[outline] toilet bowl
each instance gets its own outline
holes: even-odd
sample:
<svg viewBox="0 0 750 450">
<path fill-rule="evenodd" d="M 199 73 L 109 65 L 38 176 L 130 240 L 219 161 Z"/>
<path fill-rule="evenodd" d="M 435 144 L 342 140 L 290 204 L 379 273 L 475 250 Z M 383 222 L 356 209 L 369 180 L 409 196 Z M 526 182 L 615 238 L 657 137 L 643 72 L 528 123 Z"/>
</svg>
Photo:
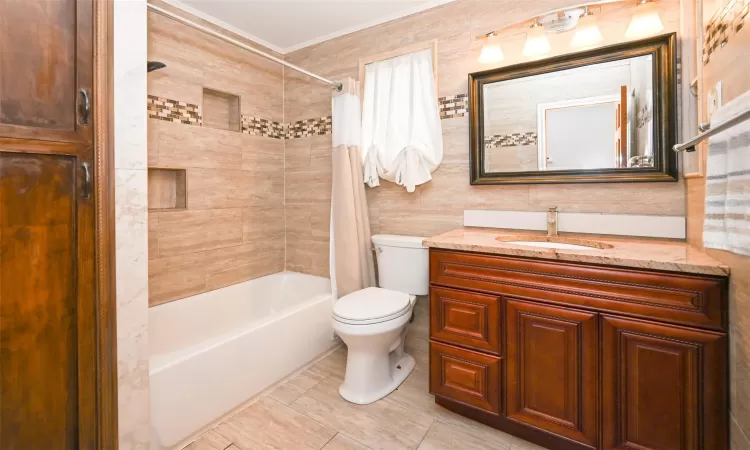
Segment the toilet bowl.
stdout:
<svg viewBox="0 0 750 450">
<path fill-rule="evenodd" d="M 378 260 L 380 287 L 371 287 L 348 294 L 337 301 L 333 309 L 333 329 L 349 349 L 344 381 L 339 389 L 340 395 L 348 401 L 357 404 L 369 404 L 386 396 L 394 390 L 408 377 L 415 365 L 414 357 L 404 352 L 404 344 L 417 296 L 427 294 L 427 249 L 421 246 L 422 238 L 406 236 L 376 235 L 373 239 Z"/>
</svg>

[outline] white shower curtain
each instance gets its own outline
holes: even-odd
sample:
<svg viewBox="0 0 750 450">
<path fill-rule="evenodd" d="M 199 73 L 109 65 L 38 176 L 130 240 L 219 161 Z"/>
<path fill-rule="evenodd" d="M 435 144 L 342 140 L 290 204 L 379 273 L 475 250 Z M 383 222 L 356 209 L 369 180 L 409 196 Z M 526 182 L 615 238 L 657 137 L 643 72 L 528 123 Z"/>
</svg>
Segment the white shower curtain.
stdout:
<svg viewBox="0 0 750 450">
<path fill-rule="evenodd" d="M 359 147 L 360 143 L 361 129 L 360 101 L 358 96 L 359 84 L 350 78 L 344 82 L 342 91 L 335 93 L 332 102 L 332 159 L 333 169 L 330 252 L 330 265 L 332 289 L 336 298 L 376 284 L 373 257 L 371 249 L 371 234 L 362 173 L 362 159 Z"/>
<path fill-rule="evenodd" d="M 414 192 L 415 186 L 431 181 L 431 173 L 435 171 L 443 159 L 443 142 L 433 68 L 432 51 L 425 50 L 366 65 L 362 136 L 362 146 L 364 153 L 364 180 L 371 187 L 379 186 L 379 177 L 404 186 L 408 192 Z"/>
</svg>

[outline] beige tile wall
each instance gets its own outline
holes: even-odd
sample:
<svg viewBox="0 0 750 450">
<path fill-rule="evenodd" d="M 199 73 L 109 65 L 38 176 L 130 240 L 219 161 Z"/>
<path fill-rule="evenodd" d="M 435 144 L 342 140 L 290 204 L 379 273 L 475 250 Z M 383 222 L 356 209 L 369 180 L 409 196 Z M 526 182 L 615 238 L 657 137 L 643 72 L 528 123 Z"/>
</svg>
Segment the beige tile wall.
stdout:
<svg viewBox="0 0 750 450">
<path fill-rule="evenodd" d="M 492 209 L 543 210 L 555 204 L 565 211 L 680 215 L 685 213 L 684 183 L 631 184 L 492 186 L 469 186 L 469 146 L 468 117 L 442 120 L 445 150 L 444 162 L 433 175 L 433 180 L 410 194 L 388 182 L 367 192 L 373 232 L 410 234 L 428 236 L 461 226 L 463 209 Z M 286 55 L 286 60 L 333 79 L 358 78 L 358 59 L 434 39 L 438 40 L 439 97 L 467 93 L 467 74 L 487 67 L 476 63 L 482 45 L 474 38 L 488 31 L 526 19 L 533 15 L 571 4 L 566 0 L 547 0 L 531 2 L 508 0 L 459 0 L 450 4 L 312 46 Z M 287 215 L 287 268 L 320 275 L 328 275 L 328 239 L 330 196 L 330 140 L 317 137 L 287 141 L 286 165 Z M 331 93 L 327 87 L 308 77 L 287 70 L 284 80 L 284 112 L 286 122 L 330 115 Z M 621 41 L 636 2 L 621 2 L 602 9 L 599 21 L 606 45 Z M 658 5 L 667 31 L 679 31 L 679 0 L 659 0 Z M 504 43 L 507 64 L 519 62 L 523 39 L 512 38 Z M 568 51 L 570 33 L 552 41 L 554 55 Z"/>
<path fill-rule="evenodd" d="M 199 126 L 149 119 L 148 164 L 153 167 L 187 168 L 188 211 L 150 212 L 148 221 L 149 237 L 149 302 L 152 306 L 284 270 L 284 140 Z M 194 30 L 150 11 L 148 59 L 166 62 L 167 68 L 148 74 L 148 94 L 203 106 L 203 86 L 241 96 L 241 114 L 281 122 L 283 118 L 283 72 L 280 66 Z"/>
<path fill-rule="evenodd" d="M 736 450 L 750 450 L 750 258 L 723 251 L 706 249 L 706 253 L 731 267 L 730 288 L 730 377 L 731 449 Z M 746 75 L 750 69 L 750 19 L 746 19 L 744 28 L 735 35 L 731 36 L 725 47 L 718 50 L 711 56 L 711 60 L 703 69 L 704 99 L 708 89 L 719 81 L 723 83 L 723 102 L 729 101 L 750 89 L 750 78 Z M 702 232 L 704 213 L 705 191 L 705 178 L 687 179 L 687 199 L 688 241 L 692 244 L 702 248 Z M 705 1 L 704 17 L 709 18 L 719 9 L 725 5 L 728 1 L 716 2 Z M 707 121 L 705 117 L 700 122 Z"/>
</svg>

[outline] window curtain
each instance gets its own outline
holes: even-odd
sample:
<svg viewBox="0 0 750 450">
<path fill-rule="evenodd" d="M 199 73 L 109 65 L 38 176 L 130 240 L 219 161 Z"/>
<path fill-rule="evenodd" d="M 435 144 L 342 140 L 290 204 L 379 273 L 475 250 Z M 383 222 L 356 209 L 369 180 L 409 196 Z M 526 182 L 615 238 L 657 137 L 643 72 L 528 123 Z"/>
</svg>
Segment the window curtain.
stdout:
<svg viewBox="0 0 750 450">
<path fill-rule="evenodd" d="M 341 92 L 334 92 L 332 103 L 332 140 L 333 144 L 332 157 L 333 171 L 331 219 L 330 257 L 332 290 L 336 298 L 376 284 L 371 239 L 371 233 L 363 179 L 362 158 L 359 146 L 361 139 L 361 121 L 359 93 L 359 84 L 350 78 L 345 81 Z"/>
<path fill-rule="evenodd" d="M 443 158 L 443 142 L 433 69 L 432 51 L 425 50 L 366 65 L 362 134 L 364 181 L 371 187 L 378 186 L 381 178 L 405 187 L 408 192 L 414 192 L 415 187 L 431 180 L 431 173 L 437 169 Z"/>
</svg>

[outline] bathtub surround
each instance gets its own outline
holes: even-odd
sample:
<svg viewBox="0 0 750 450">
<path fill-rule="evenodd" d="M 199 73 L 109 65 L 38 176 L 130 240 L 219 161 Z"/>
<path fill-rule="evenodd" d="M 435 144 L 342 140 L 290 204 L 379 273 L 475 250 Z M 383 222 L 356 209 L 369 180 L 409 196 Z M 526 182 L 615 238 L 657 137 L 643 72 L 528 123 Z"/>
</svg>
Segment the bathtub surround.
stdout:
<svg viewBox="0 0 750 450">
<path fill-rule="evenodd" d="M 168 115 L 167 120 L 148 119 L 148 166 L 153 167 L 185 169 L 187 180 L 187 209 L 183 211 L 152 211 L 149 215 L 149 303 L 156 305 L 283 271 L 285 258 L 284 167 L 282 68 L 276 64 L 153 12 L 148 12 L 149 36 L 148 58 L 165 62 L 166 68 L 148 75 L 149 114 L 162 105 L 161 116 Z M 204 88 L 225 92 L 239 98 L 239 111 L 227 110 L 227 114 L 240 114 L 230 120 L 241 125 L 240 130 L 232 131 L 205 126 L 202 115 L 215 111 L 218 103 L 210 110 L 204 108 Z M 157 6 L 174 10 L 170 5 L 156 1 Z M 194 21 L 215 28 L 198 18 L 190 17 Z"/>
<path fill-rule="evenodd" d="M 750 362 L 750 257 L 719 250 L 704 249 L 708 255 L 731 268 L 729 311 L 730 358 L 730 430 L 732 450 L 746 450 L 750 448 Z M 716 46 L 712 44 L 712 29 L 717 18 L 730 18 L 736 9 L 747 11 L 749 2 L 725 0 L 713 2 L 703 0 L 703 16 L 706 21 L 707 28 L 704 32 L 704 47 L 711 46 L 710 58 L 704 61 L 701 100 L 705 105 L 709 91 L 719 80 L 722 84 L 724 105 L 750 90 L 750 78 L 746 75 L 750 69 L 750 28 L 746 25 L 728 34 L 725 44 Z M 702 247 L 706 196 L 706 177 L 687 179 L 687 200 L 688 242 L 697 247 Z M 699 149 L 700 157 L 706 158 L 705 148 Z M 699 122 L 706 122 L 709 117 L 700 117 Z"/>
<path fill-rule="evenodd" d="M 147 160 L 147 113 L 143 106 L 143 100 L 146 96 L 147 25 L 145 0 L 117 1 L 113 3 L 114 150 L 115 220 L 117 324 L 118 413 L 119 450 L 148 450 L 150 445 L 149 385 L 148 273 Z"/>
<path fill-rule="evenodd" d="M 452 3 L 289 53 L 284 59 L 320 74 L 338 79 L 358 76 L 360 59 L 438 39 L 438 94 L 445 154 L 442 164 L 432 175 L 432 181 L 416 188 L 414 193 L 408 194 L 400 187 L 387 182 L 366 191 L 373 234 L 383 233 L 427 236 L 441 233 L 462 226 L 464 209 L 544 211 L 551 206 L 559 206 L 563 212 L 680 216 L 685 214 L 684 181 L 673 183 L 581 184 L 501 186 L 469 186 L 469 122 L 466 110 L 468 103 L 467 74 L 492 67 L 476 62 L 483 43 L 474 38 L 489 30 L 500 28 L 552 9 L 567 6 L 571 3 L 563 0 L 547 0 L 530 4 L 505 0 L 487 1 L 459 0 Z M 330 157 L 320 136 L 286 141 L 286 154 L 287 202 L 287 268 L 326 276 L 329 223 L 325 215 L 331 201 L 325 193 L 330 189 L 329 169 L 321 164 Z M 298 74 L 286 73 L 284 79 L 284 118 L 290 122 L 330 115 L 330 101 L 327 90 Z M 636 2 L 619 2 L 603 6 L 598 16 L 599 26 L 605 39 L 601 46 L 621 41 Z M 656 3 L 666 32 L 680 31 L 680 2 L 676 0 L 661 0 Z M 521 52 L 525 38 L 502 41 L 506 59 L 503 64 L 522 62 Z M 551 55 L 569 51 L 570 35 L 560 35 L 560 40 L 551 37 L 553 47 Z M 303 192 L 294 184 L 303 180 L 313 182 L 317 193 Z M 307 202 L 297 202 L 296 198 L 305 198 Z"/>
</svg>

